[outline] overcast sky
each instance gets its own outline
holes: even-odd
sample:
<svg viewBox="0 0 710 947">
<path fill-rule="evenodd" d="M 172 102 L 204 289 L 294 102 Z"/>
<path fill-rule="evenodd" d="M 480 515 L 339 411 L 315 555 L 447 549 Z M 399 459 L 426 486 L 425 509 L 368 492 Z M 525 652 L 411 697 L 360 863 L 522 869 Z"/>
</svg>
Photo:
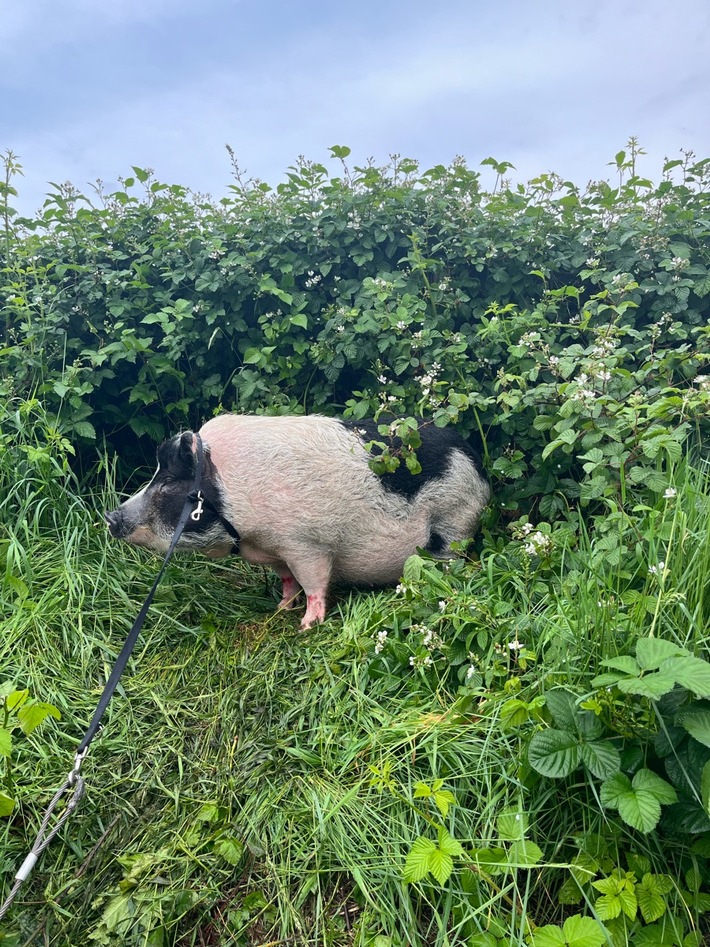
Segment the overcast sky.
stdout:
<svg viewBox="0 0 710 947">
<path fill-rule="evenodd" d="M 2 0 L 0 43 L 0 149 L 17 152 L 26 172 L 15 204 L 25 213 L 38 208 L 50 182 L 71 181 L 81 189 L 100 177 L 110 188 L 135 165 L 154 169 L 158 178 L 221 197 L 231 181 L 227 142 L 248 174 L 276 184 L 299 154 L 327 164 L 329 145 L 350 145 L 354 164 L 371 157 L 383 164 L 391 152 L 418 159 L 424 169 L 462 154 L 473 168 L 489 155 L 513 162 L 518 180 L 552 169 L 579 184 L 612 174 L 606 164 L 633 134 L 648 152 L 640 171 L 657 179 L 663 155 L 676 157 L 682 148 L 710 157 L 710 0 L 251 0 Z"/>
</svg>

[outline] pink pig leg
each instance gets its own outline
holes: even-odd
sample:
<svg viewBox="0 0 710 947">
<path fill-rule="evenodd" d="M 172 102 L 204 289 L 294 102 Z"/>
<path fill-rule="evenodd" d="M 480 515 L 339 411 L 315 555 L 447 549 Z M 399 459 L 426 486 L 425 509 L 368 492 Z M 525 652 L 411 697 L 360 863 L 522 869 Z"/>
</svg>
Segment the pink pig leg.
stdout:
<svg viewBox="0 0 710 947">
<path fill-rule="evenodd" d="M 302 630 L 308 629 L 314 624 L 324 621 L 326 608 L 326 596 L 331 573 L 332 565 L 330 557 L 313 555 L 305 560 L 301 549 L 297 566 L 294 562 L 289 563 L 289 567 L 296 580 L 306 593 L 307 603 L 306 612 L 300 626 Z"/>
</svg>

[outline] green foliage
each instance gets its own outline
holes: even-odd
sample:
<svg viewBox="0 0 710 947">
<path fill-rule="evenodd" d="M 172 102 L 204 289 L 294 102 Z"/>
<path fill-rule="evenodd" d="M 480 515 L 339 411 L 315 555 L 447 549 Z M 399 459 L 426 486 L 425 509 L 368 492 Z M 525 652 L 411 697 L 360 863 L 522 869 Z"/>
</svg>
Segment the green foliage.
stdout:
<svg viewBox="0 0 710 947">
<path fill-rule="evenodd" d="M 600 947 L 606 940 L 606 935 L 600 924 L 592 918 L 586 918 L 575 915 L 567 919 L 562 927 L 554 925 L 547 925 L 536 930 L 532 939 L 532 947 Z"/>
<path fill-rule="evenodd" d="M 416 468 L 421 424 L 453 425 L 478 439 L 495 494 L 480 535 L 449 563 L 413 555 L 396 592 L 339 593 L 324 625 L 303 635 L 275 606 L 260 574 L 235 562 L 172 562 L 155 600 L 151 622 L 87 762 L 91 793 L 81 818 L 47 851 L 1 936 L 9 943 L 198 944 L 315 943 L 369 947 L 546 947 L 700 947 L 710 908 L 710 699 L 708 692 L 710 495 L 704 440 L 708 427 L 708 161 L 667 162 L 658 185 L 636 175 L 637 145 L 615 157 L 619 187 L 598 183 L 583 191 L 548 174 L 519 187 L 506 183 L 507 162 L 484 161 L 495 187 L 459 162 L 423 172 L 406 158 L 383 168 L 350 168 L 347 148 L 331 149 L 343 173 L 300 161 L 277 190 L 238 178 L 229 199 L 216 206 L 135 168 L 117 193 L 88 200 L 58 187 L 35 221 L 11 214 L 16 159 L 9 157 L 5 182 L 0 374 L 0 659 L 4 675 L 62 712 L 62 724 L 32 731 L 43 709 L 12 686 L 8 704 L 0 754 L 11 750 L 14 807 L 2 821 L 2 882 L 6 890 L 57 783 L 57 760 L 69 757 L 153 572 L 141 551 L 108 544 L 97 513 L 115 503 L 115 455 L 131 470 L 163 435 L 222 410 L 338 413 L 379 423 L 371 448 L 375 469 Z"/>
<path fill-rule="evenodd" d="M 28 736 L 49 717 L 60 719 L 60 711 L 52 704 L 31 698 L 28 689 L 17 690 L 12 683 L 6 682 L 0 685 L 0 761 L 2 765 L 0 780 L 4 788 L 0 793 L 0 817 L 6 817 L 11 815 L 15 806 L 16 783 L 12 767 L 13 741 L 13 733 L 18 731 Z"/>
<path fill-rule="evenodd" d="M 58 432 L 91 458 L 91 443 L 104 438 L 129 460 L 169 433 L 184 424 L 195 426 L 218 410 L 343 413 L 355 419 L 389 414 L 421 423 L 452 424 L 481 440 L 503 510 L 536 508 L 541 518 L 555 520 L 575 505 L 617 504 L 631 494 L 652 500 L 668 488 L 668 465 L 678 461 L 689 435 L 706 427 L 710 400 L 706 312 L 710 290 L 707 217 L 709 161 L 667 162 L 656 185 L 633 174 L 639 150 L 632 141 L 615 189 L 600 181 L 583 190 L 550 174 L 515 187 L 500 180 L 493 191 L 484 190 L 482 174 L 458 162 L 422 171 L 415 161 L 395 159 L 385 168 L 349 166 L 342 146 L 330 150 L 344 173 L 329 177 L 325 166 L 301 159 L 277 189 L 239 179 L 219 205 L 155 181 L 138 167 L 117 192 L 89 199 L 68 187 L 56 188 L 34 221 L 10 216 L 0 266 L 6 301 L 0 322 L 4 337 L 0 394 L 7 399 L 40 397 Z M 417 429 L 406 426 L 404 457 L 392 455 L 384 436 L 375 466 L 387 471 L 403 460 L 416 471 Z M 19 166 L 8 159 L 6 204 Z M 500 178 L 507 162 L 485 161 Z"/>
</svg>

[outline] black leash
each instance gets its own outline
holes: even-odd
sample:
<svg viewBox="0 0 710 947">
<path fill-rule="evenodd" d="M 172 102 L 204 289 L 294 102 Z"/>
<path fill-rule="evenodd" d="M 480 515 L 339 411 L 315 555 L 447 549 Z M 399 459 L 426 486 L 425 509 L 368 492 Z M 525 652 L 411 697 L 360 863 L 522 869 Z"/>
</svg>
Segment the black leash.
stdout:
<svg viewBox="0 0 710 947">
<path fill-rule="evenodd" d="M 155 593 L 189 518 L 196 522 L 200 520 L 206 500 L 201 490 L 203 463 L 203 445 L 199 434 L 196 434 L 197 444 L 196 470 L 193 490 L 188 494 L 170 544 L 160 569 L 115 663 L 90 723 L 77 749 L 73 768 L 47 808 L 34 844 L 15 876 L 15 883 L 6 900 L 0 907 L 0 920 L 4 917 L 23 883 L 30 874 L 40 855 L 49 844 L 78 805 L 85 791 L 85 782 L 79 771 L 91 743 L 99 730 L 101 720 L 126 666 L 143 625 Z M 65 808 L 53 829 L 46 835 L 48 825 L 55 808 L 67 791 L 72 791 Z"/>
</svg>

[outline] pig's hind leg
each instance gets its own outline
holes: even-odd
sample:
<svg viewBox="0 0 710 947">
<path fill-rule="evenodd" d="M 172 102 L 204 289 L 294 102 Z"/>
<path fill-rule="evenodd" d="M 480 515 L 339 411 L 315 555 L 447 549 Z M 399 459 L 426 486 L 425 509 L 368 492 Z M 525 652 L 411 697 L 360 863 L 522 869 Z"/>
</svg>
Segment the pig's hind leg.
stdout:
<svg viewBox="0 0 710 947">
<path fill-rule="evenodd" d="M 277 607 L 279 610 L 284 609 L 291 609 L 296 605 L 300 596 L 301 588 L 299 584 L 293 575 L 286 567 L 279 569 L 279 573 L 282 583 L 282 597 Z"/>
<path fill-rule="evenodd" d="M 331 576 L 332 566 L 332 560 L 330 556 L 318 551 L 312 551 L 304 556 L 304 552 L 300 548 L 293 557 L 287 557 L 288 567 L 296 582 L 302 587 L 306 595 L 307 606 L 305 614 L 300 626 L 302 630 L 308 629 L 314 624 L 324 621 L 325 617 L 327 591 Z"/>
</svg>

